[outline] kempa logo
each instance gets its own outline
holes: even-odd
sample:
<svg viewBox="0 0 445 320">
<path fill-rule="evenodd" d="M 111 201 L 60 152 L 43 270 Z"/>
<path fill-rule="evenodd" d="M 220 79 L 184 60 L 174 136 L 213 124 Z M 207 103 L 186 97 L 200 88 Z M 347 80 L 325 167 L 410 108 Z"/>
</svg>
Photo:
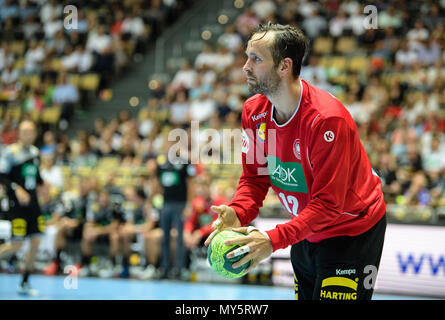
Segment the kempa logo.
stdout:
<svg viewBox="0 0 445 320">
<path fill-rule="evenodd" d="M 348 269 L 344 270 L 340 269 L 336 269 L 336 275 L 348 275 L 348 276 L 352 274 L 356 274 L 356 269 Z"/>
<path fill-rule="evenodd" d="M 262 114 L 252 116 L 252 120 L 255 121 L 256 121 L 267 116 L 267 111 L 263 113 L 260 113 Z"/>
</svg>

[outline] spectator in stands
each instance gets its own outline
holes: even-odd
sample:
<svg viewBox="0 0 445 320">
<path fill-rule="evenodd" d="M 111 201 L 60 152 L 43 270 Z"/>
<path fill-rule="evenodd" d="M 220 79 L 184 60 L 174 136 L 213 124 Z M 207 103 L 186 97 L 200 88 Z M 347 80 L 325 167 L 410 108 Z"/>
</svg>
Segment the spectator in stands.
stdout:
<svg viewBox="0 0 445 320">
<path fill-rule="evenodd" d="M 88 276 L 92 273 L 90 262 L 93 255 L 93 246 L 100 242 L 104 242 L 110 244 L 110 259 L 114 268 L 116 265 L 116 256 L 118 252 L 119 239 L 117 231 L 121 220 L 121 214 L 111 205 L 109 192 L 105 190 L 100 190 L 97 200 L 91 202 L 87 208 L 86 217 L 86 223 L 84 224 L 81 245 L 82 257 L 80 265 L 80 276 Z"/>
<path fill-rule="evenodd" d="M 412 50 L 416 51 L 419 50 L 419 49 L 422 44 L 422 42 L 427 40 L 429 36 L 429 31 L 424 27 L 423 22 L 419 19 L 420 20 L 416 20 L 414 27 L 407 32 L 406 37 L 408 41 L 408 47 Z"/>
<path fill-rule="evenodd" d="M 424 169 L 428 172 L 432 171 L 433 172 L 439 172 L 445 169 L 445 165 L 444 148 L 441 148 L 439 134 L 434 134 L 431 139 L 430 147 L 425 149 L 429 151 L 423 153 L 423 165 Z"/>
<path fill-rule="evenodd" d="M 94 58 L 92 54 L 88 51 L 85 49 L 85 45 L 81 44 L 78 44 L 75 49 L 73 53 L 75 60 L 74 71 L 78 73 L 83 74 L 90 72 L 91 69 L 94 63 Z"/>
<path fill-rule="evenodd" d="M 305 33 L 309 38 L 309 39 L 313 40 L 319 36 L 325 31 L 327 30 L 328 26 L 326 19 L 322 16 L 320 14 L 318 10 L 319 9 L 314 9 L 311 15 L 305 18 L 303 22 L 303 28 L 305 32 Z"/>
<path fill-rule="evenodd" d="M 211 225 L 212 222 L 218 218 L 217 214 L 210 210 L 211 205 L 213 205 L 210 193 L 210 187 L 206 181 L 197 181 L 194 185 L 194 190 L 195 196 L 191 203 L 191 214 L 184 225 L 184 242 L 186 247 L 189 251 L 199 246 L 203 246 L 205 240 L 210 234 L 212 230 Z"/>
<path fill-rule="evenodd" d="M 137 235 L 143 234 L 146 228 L 146 214 L 144 211 L 145 196 L 144 191 L 133 186 L 131 186 L 124 189 L 125 200 L 122 205 L 123 224 L 119 225 L 118 232 L 122 250 L 122 270 L 119 277 L 126 278 L 130 277 L 129 260 L 131 252 L 131 245 Z"/>
<path fill-rule="evenodd" d="M 218 44 L 223 46 L 227 48 L 230 52 L 236 53 L 238 51 L 242 44 L 242 39 L 240 35 L 236 32 L 236 27 L 234 24 L 230 24 L 225 27 L 225 30 L 223 34 L 218 37 Z"/>
<path fill-rule="evenodd" d="M 400 156 L 398 160 L 398 165 L 400 166 L 407 167 L 410 171 L 411 172 L 417 172 L 423 170 L 423 163 L 422 158 L 418 150 L 418 148 L 417 144 L 413 143 L 409 143 L 406 145 L 406 149 L 404 155 Z"/>
<path fill-rule="evenodd" d="M 343 35 L 344 32 L 347 28 L 347 16 L 343 10 L 339 10 L 336 16 L 333 17 L 329 22 L 329 32 L 332 37 L 337 38 Z"/>
<path fill-rule="evenodd" d="M 169 122 L 176 126 L 181 126 L 186 124 L 189 120 L 189 114 L 190 104 L 187 98 L 186 90 L 180 90 L 175 94 L 175 99 L 171 105 L 170 108 Z"/>
<path fill-rule="evenodd" d="M 50 154 L 55 153 L 56 149 L 56 138 L 54 132 L 50 130 L 48 130 L 43 133 L 43 142 L 41 148 L 40 146 L 40 151 L 44 153 L 46 153 L 45 152 Z"/>
<path fill-rule="evenodd" d="M 154 176 L 152 176 L 148 179 L 149 187 L 149 196 L 144 205 L 144 210 L 147 220 L 144 232 L 145 248 L 145 268 L 141 274 L 141 279 L 147 280 L 159 277 L 159 273 L 157 269 L 160 263 L 161 249 L 161 243 L 163 236 L 163 230 L 159 227 L 160 211 L 162 210 L 163 202 L 163 198 L 158 179 Z M 176 250 L 177 234 L 176 229 L 172 229 L 170 233 L 171 245 L 170 249 L 173 255 Z M 154 162 L 154 166 L 156 167 L 156 163 L 153 158 Z"/>
<path fill-rule="evenodd" d="M 57 202 L 54 209 L 48 208 L 50 212 L 56 212 L 53 215 L 50 223 L 56 227 L 55 248 L 56 252 L 54 258 L 48 266 L 43 269 L 43 273 L 46 275 L 54 275 L 62 273 L 62 252 L 66 251 L 67 243 L 69 240 L 79 242 L 82 238 L 82 231 L 84 227 L 89 190 L 87 180 L 83 179 L 80 182 L 78 197 L 69 190 L 62 192 L 60 198 Z M 80 269 L 79 264 L 76 268 Z"/>
<path fill-rule="evenodd" d="M 74 29 L 68 30 L 68 33 L 72 34 L 73 32 L 77 32 L 81 34 L 85 34 L 87 33 L 89 29 L 89 25 L 88 20 L 85 15 L 85 11 L 80 8 L 78 8 L 78 15 L 77 28 L 75 31 Z"/>
<path fill-rule="evenodd" d="M 9 88 L 14 89 L 15 87 L 19 82 L 19 74 L 18 70 L 13 68 L 13 64 L 9 63 L 8 63 L 5 68 L 1 74 L 1 83 L 4 88 Z"/>
<path fill-rule="evenodd" d="M 211 44 L 207 42 L 204 46 L 203 50 L 196 56 L 194 64 L 195 69 L 200 69 L 206 66 L 213 68 L 215 67 L 216 63 L 216 54 Z"/>
<path fill-rule="evenodd" d="M 440 5 L 437 3 L 431 3 L 430 6 L 429 12 L 428 14 L 423 16 L 422 21 L 426 28 L 430 29 L 428 30 L 433 30 L 437 28 L 440 24 L 445 25 L 445 18 L 440 12 Z"/>
<path fill-rule="evenodd" d="M 418 57 L 416 53 L 416 52 L 409 48 L 408 41 L 406 40 L 402 40 L 400 48 L 397 51 L 395 57 L 395 61 L 403 67 L 409 67 L 414 63 L 417 61 Z"/>
<path fill-rule="evenodd" d="M 439 44 L 437 40 L 433 38 L 430 38 L 422 42 L 422 45 L 418 47 L 418 59 L 421 64 L 428 66 L 433 65 L 440 59 L 441 49 Z"/>
<path fill-rule="evenodd" d="M 352 31 L 353 35 L 358 37 L 359 36 L 363 35 L 365 32 L 364 24 L 363 23 L 365 18 L 362 7 L 355 1 L 347 1 L 347 3 L 354 3 L 354 5 L 349 9 L 342 4 L 341 7 L 349 16 L 347 24 Z"/>
<path fill-rule="evenodd" d="M 45 149 L 45 151 L 41 153 L 41 165 L 40 172 L 43 180 L 47 182 L 52 186 L 60 190 L 64 187 L 64 181 L 61 169 L 58 165 L 55 164 L 55 152 Z"/>
<path fill-rule="evenodd" d="M 34 39 L 33 38 L 30 42 L 30 46 L 26 52 L 25 55 L 25 60 L 24 71 L 27 73 L 37 73 L 41 71 L 41 66 L 45 58 L 45 51 L 43 47 Z"/>
<path fill-rule="evenodd" d="M 2 127 L 0 137 L 0 144 L 7 145 L 14 143 L 17 140 L 18 136 L 18 129 L 12 118 L 12 114 L 10 112 L 6 112 L 6 113 L 3 119 Z"/>
<path fill-rule="evenodd" d="M 216 72 L 220 72 L 224 70 L 231 65 L 234 61 L 234 54 L 231 52 L 225 47 L 220 45 L 217 49 L 215 56 L 215 70 Z"/>
<path fill-rule="evenodd" d="M 63 9 L 62 5 L 55 0 L 51 0 L 42 5 L 40 11 L 40 19 L 42 22 L 51 20 L 53 17 L 57 18 L 61 18 L 63 13 Z"/>
<path fill-rule="evenodd" d="M 26 112 L 38 111 L 42 111 L 45 107 L 45 106 L 41 92 L 42 91 L 37 88 L 30 88 L 26 97 L 23 104 L 23 110 Z"/>
<path fill-rule="evenodd" d="M 24 22 L 23 26 L 22 24 L 22 28 L 24 35 L 25 39 L 29 41 L 30 40 L 36 36 L 36 35 L 40 30 L 40 25 L 37 21 L 35 16 L 34 15 L 30 15 Z"/>
<path fill-rule="evenodd" d="M 167 13 L 167 9 L 161 0 L 154 0 L 150 2 L 150 6 L 148 10 L 146 15 L 151 29 L 151 33 L 154 37 L 158 36 L 163 26 Z"/>
<path fill-rule="evenodd" d="M 275 2 L 271 0 L 257 0 L 252 4 L 252 8 L 255 14 L 259 19 L 263 20 L 275 12 L 277 8 Z"/>
<path fill-rule="evenodd" d="M 104 25 L 100 25 L 95 29 L 91 30 L 88 35 L 88 41 L 87 39 L 86 49 L 94 54 L 95 60 L 95 64 L 93 70 L 105 76 L 104 83 L 101 88 L 109 82 L 113 68 L 114 62 L 114 57 L 112 44 L 112 37 L 106 32 L 106 28 Z"/>
<path fill-rule="evenodd" d="M 63 56 L 65 54 L 65 50 L 66 46 L 70 45 L 65 36 L 64 31 L 63 29 L 58 29 L 55 33 L 54 37 L 52 37 L 46 41 L 46 54 L 47 56 L 51 56 L 55 55 L 55 57 L 59 58 Z M 72 46 L 70 46 L 71 48 L 72 50 Z"/>
<path fill-rule="evenodd" d="M 14 63 L 14 55 L 9 44 L 7 42 L 3 42 L 0 48 L 0 70 L 3 70 L 8 65 L 13 65 Z"/>
<path fill-rule="evenodd" d="M 351 16 L 358 13 L 360 9 L 360 13 L 361 12 L 361 8 L 360 3 L 354 0 L 343 0 L 340 5 L 340 9 L 346 13 L 347 14 Z"/>
<path fill-rule="evenodd" d="M 61 119 L 65 121 L 67 125 L 71 120 L 74 114 L 75 107 L 79 100 L 79 93 L 77 87 L 72 84 L 73 83 L 68 82 L 67 75 L 65 72 L 60 72 L 57 84 L 54 89 L 53 96 L 53 103 L 61 107 Z"/>
<path fill-rule="evenodd" d="M 311 83 L 315 82 L 313 81 L 315 77 L 319 83 L 325 83 L 327 80 L 327 71 L 323 66 L 319 64 L 319 60 L 317 56 L 313 55 L 312 54 L 309 58 L 309 62 L 307 66 L 303 66 L 301 70 L 301 77 Z"/>
<path fill-rule="evenodd" d="M 381 11 L 378 15 L 378 22 L 379 28 L 386 28 L 391 27 L 397 29 L 401 27 L 402 26 L 402 22 L 401 13 L 394 8 L 394 6 L 390 5 L 389 5 L 386 10 Z"/>
<path fill-rule="evenodd" d="M 190 120 L 195 121 L 205 122 L 209 121 L 212 115 L 216 110 L 216 104 L 214 100 L 206 93 L 202 92 L 198 99 L 192 101 L 190 105 Z"/>
<path fill-rule="evenodd" d="M 249 37 L 251 33 L 254 29 L 261 21 L 255 14 L 254 10 L 251 6 L 247 6 L 243 13 L 236 18 L 235 23 L 238 32 L 241 36 L 243 38 L 243 42 L 245 42 Z"/>
<path fill-rule="evenodd" d="M 79 149 L 78 153 L 73 155 L 72 160 L 73 165 L 78 166 L 94 166 L 97 162 L 97 156 L 89 150 L 89 146 L 87 141 L 83 140 L 82 140 L 80 141 L 79 142 Z"/>
<path fill-rule="evenodd" d="M 181 86 L 187 89 L 190 89 L 194 87 L 196 81 L 197 73 L 191 66 L 190 62 L 186 60 L 183 64 L 181 69 L 177 71 L 173 79 L 172 84 L 175 88 L 180 88 Z"/>
<path fill-rule="evenodd" d="M 48 40 L 52 39 L 58 31 L 63 30 L 63 24 L 61 19 L 54 15 L 48 20 L 42 20 L 45 39 Z"/>
<path fill-rule="evenodd" d="M 407 205 L 428 205 L 430 201 L 429 191 L 426 189 L 427 181 L 424 173 L 420 171 L 414 174 L 412 180 L 408 189 L 403 195 L 403 200 L 402 204 Z"/>
<path fill-rule="evenodd" d="M 11 18 L 16 18 L 19 14 L 19 9 L 12 0 L 4 0 L 4 2 L 1 6 L 0 9 L 0 22 L 4 22 L 6 19 Z"/>
<path fill-rule="evenodd" d="M 122 34 L 129 34 L 133 40 L 135 44 L 135 52 L 140 54 L 145 51 L 145 44 L 148 38 L 148 34 L 143 19 L 139 16 L 138 16 L 134 10 L 130 10 L 126 15 L 122 23 L 121 30 Z"/>
</svg>

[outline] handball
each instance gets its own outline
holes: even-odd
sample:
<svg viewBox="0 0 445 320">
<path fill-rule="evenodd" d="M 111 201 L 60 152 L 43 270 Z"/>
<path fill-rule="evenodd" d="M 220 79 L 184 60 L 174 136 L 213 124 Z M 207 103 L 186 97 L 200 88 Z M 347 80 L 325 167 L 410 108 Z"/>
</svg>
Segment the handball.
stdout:
<svg viewBox="0 0 445 320">
<path fill-rule="evenodd" d="M 227 254 L 241 246 L 239 244 L 231 245 L 225 245 L 224 242 L 229 239 L 236 238 L 242 236 L 247 236 L 241 233 L 229 230 L 223 230 L 215 235 L 211 241 L 208 248 L 208 261 L 212 269 L 217 273 L 222 276 L 226 278 L 238 278 L 243 276 L 247 273 L 246 270 L 250 265 L 250 261 L 243 265 L 237 268 L 233 268 L 232 265 L 242 259 L 247 253 L 231 258 L 232 259 L 227 258 Z"/>
</svg>

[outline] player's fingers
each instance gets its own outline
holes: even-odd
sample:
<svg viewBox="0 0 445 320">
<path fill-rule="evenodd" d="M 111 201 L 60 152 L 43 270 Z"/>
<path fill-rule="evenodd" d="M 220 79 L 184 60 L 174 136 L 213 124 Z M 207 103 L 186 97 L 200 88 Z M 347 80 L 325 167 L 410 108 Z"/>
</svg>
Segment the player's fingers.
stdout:
<svg viewBox="0 0 445 320">
<path fill-rule="evenodd" d="M 227 257 L 231 259 L 232 258 L 248 253 L 251 251 L 251 248 L 247 245 L 240 247 L 234 250 L 227 254 Z"/>
<path fill-rule="evenodd" d="M 205 241 L 204 244 L 206 246 L 208 246 L 213 238 L 219 231 L 218 229 L 215 229 L 209 236 Z"/>
<path fill-rule="evenodd" d="M 231 239 L 225 241 L 224 244 L 226 245 L 241 244 L 245 244 L 251 241 L 250 237 L 246 236 L 241 236 L 243 237 L 238 237 Z"/>
<path fill-rule="evenodd" d="M 238 232 L 240 233 L 247 234 L 248 230 L 248 228 L 246 227 L 238 227 L 236 228 L 232 228 L 232 231 Z"/>
<path fill-rule="evenodd" d="M 251 271 L 258 265 L 260 261 L 256 259 L 252 259 L 250 264 L 248 268 L 246 269 L 246 273 L 249 273 Z"/>
<path fill-rule="evenodd" d="M 211 207 L 211 211 L 212 210 L 217 213 L 219 214 L 223 213 L 225 209 L 223 205 L 219 206 L 212 205 Z"/>
<path fill-rule="evenodd" d="M 254 259 L 255 255 L 255 253 L 253 252 L 249 252 L 251 253 L 247 254 L 241 259 L 232 265 L 233 268 L 238 268 L 242 266 L 250 261 Z"/>
<path fill-rule="evenodd" d="M 221 218 L 217 218 L 212 224 L 212 228 L 213 230 L 218 228 L 222 223 L 222 222 Z"/>
</svg>

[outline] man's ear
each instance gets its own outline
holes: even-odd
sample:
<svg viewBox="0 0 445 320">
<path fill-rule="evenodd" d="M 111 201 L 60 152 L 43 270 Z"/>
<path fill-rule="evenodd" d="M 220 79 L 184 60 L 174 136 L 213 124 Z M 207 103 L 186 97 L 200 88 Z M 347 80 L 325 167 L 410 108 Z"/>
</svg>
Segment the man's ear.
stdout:
<svg viewBox="0 0 445 320">
<path fill-rule="evenodd" d="M 279 71 L 281 75 L 286 75 L 292 74 L 293 62 L 291 58 L 287 57 L 280 62 L 279 69 Z"/>
</svg>

